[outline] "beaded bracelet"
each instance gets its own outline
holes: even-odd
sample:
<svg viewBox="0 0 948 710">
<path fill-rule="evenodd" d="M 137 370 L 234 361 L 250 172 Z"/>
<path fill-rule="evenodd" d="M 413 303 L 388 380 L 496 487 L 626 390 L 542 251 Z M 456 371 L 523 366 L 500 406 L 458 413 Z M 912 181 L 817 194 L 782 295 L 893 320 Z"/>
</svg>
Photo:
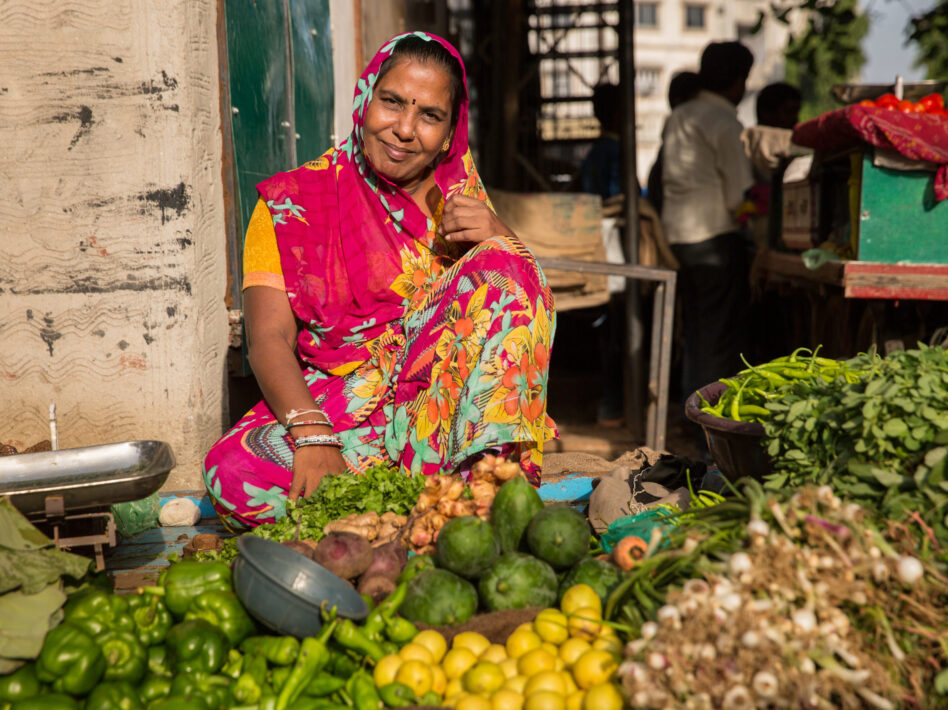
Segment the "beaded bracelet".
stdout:
<svg viewBox="0 0 948 710">
<path fill-rule="evenodd" d="M 333 446 L 340 449 L 344 447 L 341 440 L 333 434 L 320 434 L 300 437 L 294 440 L 295 449 L 308 446 Z"/>
</svg>

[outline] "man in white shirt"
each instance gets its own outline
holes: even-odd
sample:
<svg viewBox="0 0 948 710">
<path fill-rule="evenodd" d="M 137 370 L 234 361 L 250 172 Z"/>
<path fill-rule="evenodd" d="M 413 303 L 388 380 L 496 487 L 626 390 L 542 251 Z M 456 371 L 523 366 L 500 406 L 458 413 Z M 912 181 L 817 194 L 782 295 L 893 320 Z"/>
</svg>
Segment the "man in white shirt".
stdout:
<svg viewBox="0 0 948 710">
<path fill-rule="evenodd" d="M 753 54 L 738 41 L 709 44 L 702 53 L 699 76 L 702 89 L 695 98 L 677 107 L 668 119 L 663 134 L 663 204 L 662 219 L 667 238 L 680 264 L 679 285 L 684 337 L 683 348 L 682 396 L 686 397 L 699 388 L 741 370 L 740 354 L 746 351 L 750 294 L 748 280 L 749 264 L 748 245 L 735 216 L 753 182 L 752 169 L 741 142 L 742 126 L 736 114 L 753 61 Z"/>
</svg>

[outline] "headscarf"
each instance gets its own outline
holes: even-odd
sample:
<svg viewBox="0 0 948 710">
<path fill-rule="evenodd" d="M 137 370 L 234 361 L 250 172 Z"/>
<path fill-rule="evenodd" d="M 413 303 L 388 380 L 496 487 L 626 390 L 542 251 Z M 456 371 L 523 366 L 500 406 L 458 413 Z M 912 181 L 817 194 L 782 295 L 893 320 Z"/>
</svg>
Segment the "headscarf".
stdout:
<svg viewBox="0 0 948 710">
<path fill-rule="evenodd" d="M 299 334 L 298 349 L 302 358 L 325 373 L 344 374 L 372 356 L 367 343 L 382 336 L 389 340 L 400 336 L 400 322 L 407 300 L 390 286 L 404 272 L 407 255 L 434 249 L 427 237 L 434 226 L 406 192 L 375 172 L 366 161 L 363 140 L 364 119 L 382 64 L 400 41 L 412 35 L 441 44 L 459 62 L 462 72 L 462 94 L 450 147 L 434 170 L 435 181 L 447 200 L 456 193 L 487 199 L 468 150 L 468 95 L 463 63 L 457 50 L 445 39 L 419 31 L 394 37 L 379 50 L 358 80 L 353 102 L 353 132 L 336 148 L 295 170 L 278 174 L 258 185 L 258 191 L 271 209 L 287 292 L 295 315 L 308 327 Z"/>
</svg>

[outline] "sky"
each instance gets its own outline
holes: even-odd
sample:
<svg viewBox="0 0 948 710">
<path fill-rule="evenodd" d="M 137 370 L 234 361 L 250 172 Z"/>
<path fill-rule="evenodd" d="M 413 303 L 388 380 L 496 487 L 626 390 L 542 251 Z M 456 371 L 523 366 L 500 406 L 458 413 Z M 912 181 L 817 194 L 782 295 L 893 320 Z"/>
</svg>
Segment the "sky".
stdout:
<svg viewBox="0 0 948 710">
<path fill-rule="evenodd" d="M 863 67 L 861 79 L 863 83 L 892 83 L 899 72 L 906 81 L 924 79 L 924 68 L 913 68 L 915 56 L 914 46 L 905 46 L 906 29 L 910 17 L 920 14 L 932 8 L 936 4 L 931 0 L 864 0 L 861 4 L 865 11 L 869 12 L 871 20 L 869 33 L 864 40 L 863 47 L 867 60 Z"/>
</svg>

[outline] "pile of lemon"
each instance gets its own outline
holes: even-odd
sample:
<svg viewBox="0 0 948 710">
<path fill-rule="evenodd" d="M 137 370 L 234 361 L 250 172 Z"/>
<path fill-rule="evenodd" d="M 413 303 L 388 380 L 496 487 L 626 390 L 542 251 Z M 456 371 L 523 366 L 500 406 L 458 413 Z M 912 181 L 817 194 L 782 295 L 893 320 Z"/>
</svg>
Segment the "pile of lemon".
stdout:
<svg viewBox="0 0 948 710">
<path fill-rule="evenodd" d="M 623 698 L 615 678 L 623 646 L 613 629 L 602 623 L 602 603 L 596 592 L 588 585 L 580 584 L 566 590 L 559 609 L 549 608 L 541 611 L 533 622 L 521 625 L 508 638 L 504 645 L 494 644 L 476 631 L 456 634 L 450 647 L 439 632 L 431 630 L 422 631 L 398 653 L 384 657 L 374 668 L 374 682 L 380 689 L 393 683 L 407 686 L 417 699 L 432 691 L 442 699 L 442 704 L 459 710 L 622 710 Z"/>
</svg>

